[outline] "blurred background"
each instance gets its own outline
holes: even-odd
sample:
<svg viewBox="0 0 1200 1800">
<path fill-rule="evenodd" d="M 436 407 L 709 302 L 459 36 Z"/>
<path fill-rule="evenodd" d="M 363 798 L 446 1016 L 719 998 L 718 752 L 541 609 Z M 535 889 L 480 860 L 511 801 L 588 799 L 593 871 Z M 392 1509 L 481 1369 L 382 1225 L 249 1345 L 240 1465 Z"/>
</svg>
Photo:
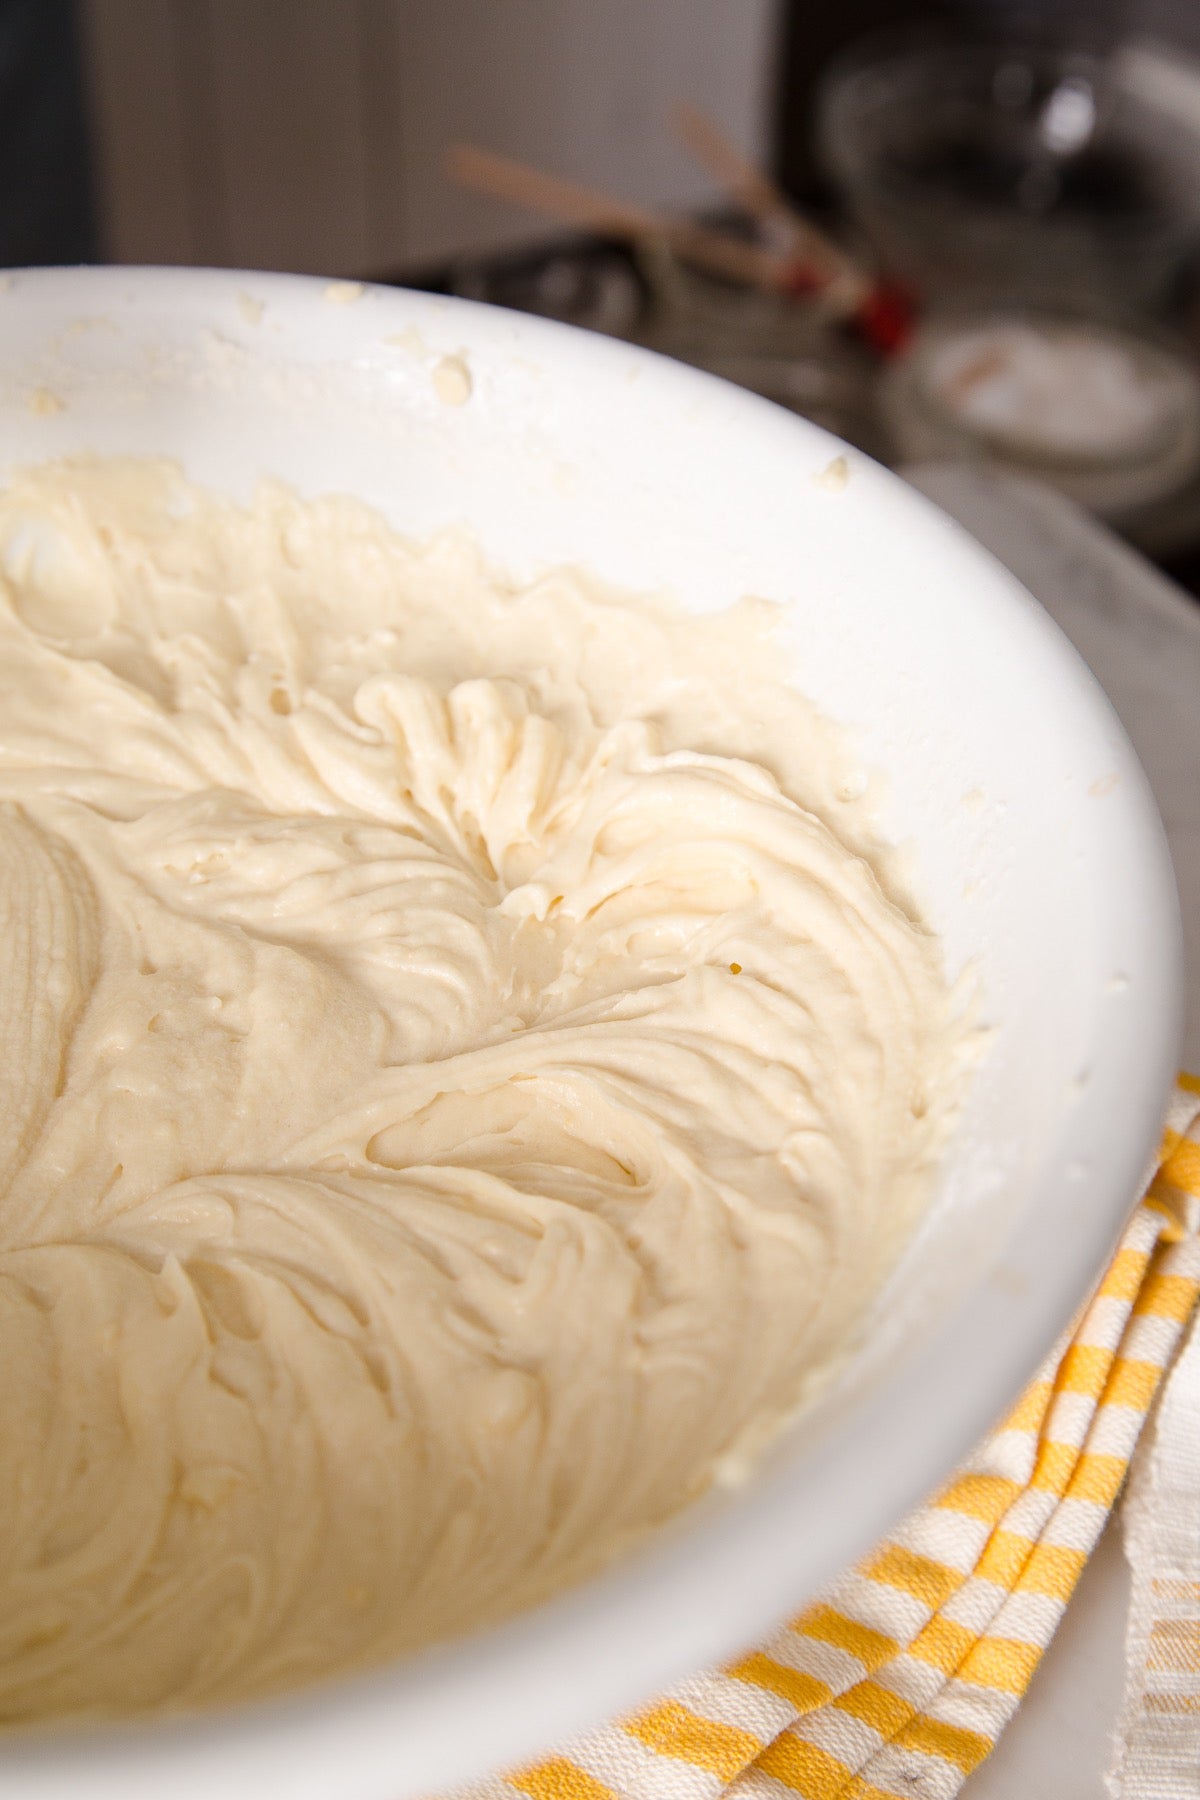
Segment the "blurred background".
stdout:
<svg viewBox="0 0 1200 1800">
<path fill-rule="evenodd" d="M 99 261 L 211 264 L 403 282 L 533 310 L 646 343 L 757 389 L 891 462 L 942 456 L 998 463 L 1057 487 L 1196 587 L 1200 581 L 1200 7 L 1192 0 L 937 1 L 811 0 L 0 0 L 0 264 Z"/>
</svg>

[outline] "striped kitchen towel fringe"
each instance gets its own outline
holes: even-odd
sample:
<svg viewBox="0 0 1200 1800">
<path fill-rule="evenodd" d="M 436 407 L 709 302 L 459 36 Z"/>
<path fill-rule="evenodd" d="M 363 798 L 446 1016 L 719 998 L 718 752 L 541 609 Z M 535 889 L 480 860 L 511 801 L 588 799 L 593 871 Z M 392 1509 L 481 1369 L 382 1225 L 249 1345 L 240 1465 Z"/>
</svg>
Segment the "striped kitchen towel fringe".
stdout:
<svg viewBox="0 0 1200 1800">
<path fill-rule="evenodd" d="M 532 1765 L 463 1791 L 481 1800 L 671 1800 L 949 1800 L 991 1750 L 1019 1704 L 1118 1496 L 1143 1425 L 1200 1295 L 1200 1080 L 1184 1076 L 1171 1103 L 1159 1169 L 1095 1295 L 1003 1423 L 935 1497 L 797 1618 L 729 1667 L 696 1675 L 636 1714 L 592 1731 Z"/>
</svg>

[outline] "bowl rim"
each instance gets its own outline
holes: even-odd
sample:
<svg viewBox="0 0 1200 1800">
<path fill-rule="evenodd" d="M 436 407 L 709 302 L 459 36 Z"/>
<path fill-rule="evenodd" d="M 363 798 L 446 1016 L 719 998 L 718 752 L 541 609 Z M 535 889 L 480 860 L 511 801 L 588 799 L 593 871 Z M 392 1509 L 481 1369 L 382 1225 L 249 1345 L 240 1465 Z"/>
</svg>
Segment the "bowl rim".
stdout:
<svg viewBox="0 0 1200 1800">
<path fill-rule="evenodd" d="M 1110 1256 L 1157 1141 L 1180 1036 L 1182 947 L 1177 897 L 1165 838 L 1145 776 L 1105 697 L 1076 652 L 1020 582 L 928 499 L 879 468 L 872 479 L 926 533 L 954 543 L 978 568 L 980 605 L 1043 620 L 1039 652 L 1086 700 L 1119 780 L 1107 817 L 1134 852 L 1128 872 L 1131 906 L 1144 922 L 1148 963 L 1122 1023 L 1097 1049 L 1090 1080 L 1045 1162 L 1030 1178 L 1022 1216 L 1010 1234 L 1039 1283 L 1016 1298 L 1003 1267 L 974 1285 L 918 1354 L 898 1361 L 852 1414 L 761 1475 L 724 1510 L 689 1518 L 598 1577 L 507 1623 L 409 1660 L 280 1698 L 181 1720 L 31 1730 L 0 1737 L 0 1793 L 28 1800 L 147 1800 L 166 1786 L 176 1800 L 206 1800 L 220 1783 L 234 1800 L 261 1792 L 264 1781 L 289 1800 L 325 1800 L 331 1790 L 366 1800 L 435 1791 L 497 1766 L 507 1766 L 604 1717 L 624 1712 L 678 1678 L 759 1638 L 838 1566 L 873 1542 L 989 1429 L 1025 1383 Z M 635 363 L 680 402 L 718 395 L 730 426 L 788 417 L 797 442 L 832 456 L 849 449 L 831 434 L 697 369 L 558 323 L 464 300 L 373 289 L 401 325 L 434 311 L 457 321 L 461 338 L 530 346 L 552 363 L 588 361 L 600 372 Z M 221 270 L 88 268 L 14 272 L 14 293 L 35 306 L 132 300 L 152 312 L 183 298 L 227 309 L 247 288 L 283 309 L 312 308 L 329 286 L 322 278 Z M 1127 1121 L 1118 1146 L 1097 1173 L 1086 1213 L 1061 1204 L 1056 1166 L 1095 1137 L 1110 1141 L 1115 1108 Z M 801 1502 L 822 1484 L 845 1502 L 815 1525 Z"/>
</svg>

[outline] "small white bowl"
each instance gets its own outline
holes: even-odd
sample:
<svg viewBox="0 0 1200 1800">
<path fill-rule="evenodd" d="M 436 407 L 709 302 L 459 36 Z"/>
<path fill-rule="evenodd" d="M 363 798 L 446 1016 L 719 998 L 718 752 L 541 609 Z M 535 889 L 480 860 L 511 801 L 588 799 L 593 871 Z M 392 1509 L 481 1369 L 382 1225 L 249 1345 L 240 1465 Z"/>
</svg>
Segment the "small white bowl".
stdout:
<svg viewBox="0 0 1200 1800">
<path fill-rule="evenodd" d="M 524 1757 L 755 1641 L 922 1496 L 1000 1415 L 1073 1312 L 1108 1254 L 1153 1150 L 1177 1041 L 1182 976 L 1177 908 L 1166 845 L 1143 774 L 1104 696 L 1054 625 L 1014 579 L 923 498 L 813 425 L 712 378 L 609 340 L 464 302 L 280 276 L 115 269 L 18 273 L 0 294 L 0 462 L 7 466 L 76 451 L 171 453 L 199 480 L 242 496 L 266 473 L 308 492 L 352 491 L 415 535 L 462 522 L 516 575 L 573 560 L 620 584 L 671 588 L 698 613 L 750 591 L 784 602 L 796 683 L 856 735 L 864 764 L 888 772 L 888 834 L 912 845 L 920 894 L 954 971 L 975 962 L 993 1034 L 927 1217 L 831 1394 L 804 1417 L 743 1492 L 713 1494 L 626 1564 L 515 1622 L 419 1659 L 284 1700 L 177 1723 L 13 1735 L 0 1741 L 0 1795 L 29 1800 L 330 1800 L 403 1800 Z"/>
</svg>

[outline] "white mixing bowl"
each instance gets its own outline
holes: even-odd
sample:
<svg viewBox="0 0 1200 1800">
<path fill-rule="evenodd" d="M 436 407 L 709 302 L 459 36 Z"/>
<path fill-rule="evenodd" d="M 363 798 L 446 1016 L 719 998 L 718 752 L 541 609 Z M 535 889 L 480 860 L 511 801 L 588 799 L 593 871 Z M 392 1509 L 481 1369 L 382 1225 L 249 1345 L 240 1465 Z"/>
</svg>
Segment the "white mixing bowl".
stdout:
<svg viewBox="0 0 1200 1800">
<path fill-rule="evenodd" d="M 78 451 L 171 453 L 199 480 L 242 496 L 266 473 L 308 492 L 352 491 L 414 535 L 462 522 L 516 575 L 574 559 L 618 583 L 672 589 L 697 613 L 751 591 L 785 603 L 797 685 L 855 732 L 865 763 L 888 772 L 887 831 L 912 846 L 919 890 L 954 972 L 974 961 L 993 1034 L 928 1216 L 832 1393 L 802 1420 L 744 1492 L 714 1494 L 627 1564 L 518 1621 L 423 1658 L 281 1701 L 176 1724 L 17 1735 L 0 1741 L 0 1795 L 29 1800 L 403 1800 L 524 1756 L 757 1639 L 938 1481 L 1015 1395 L 1100 1270 L 1152 1151 L 1175 1052 L 1181 978 L 1177 910 L 1166 846 L 1143 775 L 1109 706 L 1075 653 L 1021 586 L 923 498 L 817 428 L 709 377 L 605 339 L 458 301 L 290 278 L 176 270 L 18 273 L 0 294 L 0 461 L 7 465 Z"/>
</svg>

